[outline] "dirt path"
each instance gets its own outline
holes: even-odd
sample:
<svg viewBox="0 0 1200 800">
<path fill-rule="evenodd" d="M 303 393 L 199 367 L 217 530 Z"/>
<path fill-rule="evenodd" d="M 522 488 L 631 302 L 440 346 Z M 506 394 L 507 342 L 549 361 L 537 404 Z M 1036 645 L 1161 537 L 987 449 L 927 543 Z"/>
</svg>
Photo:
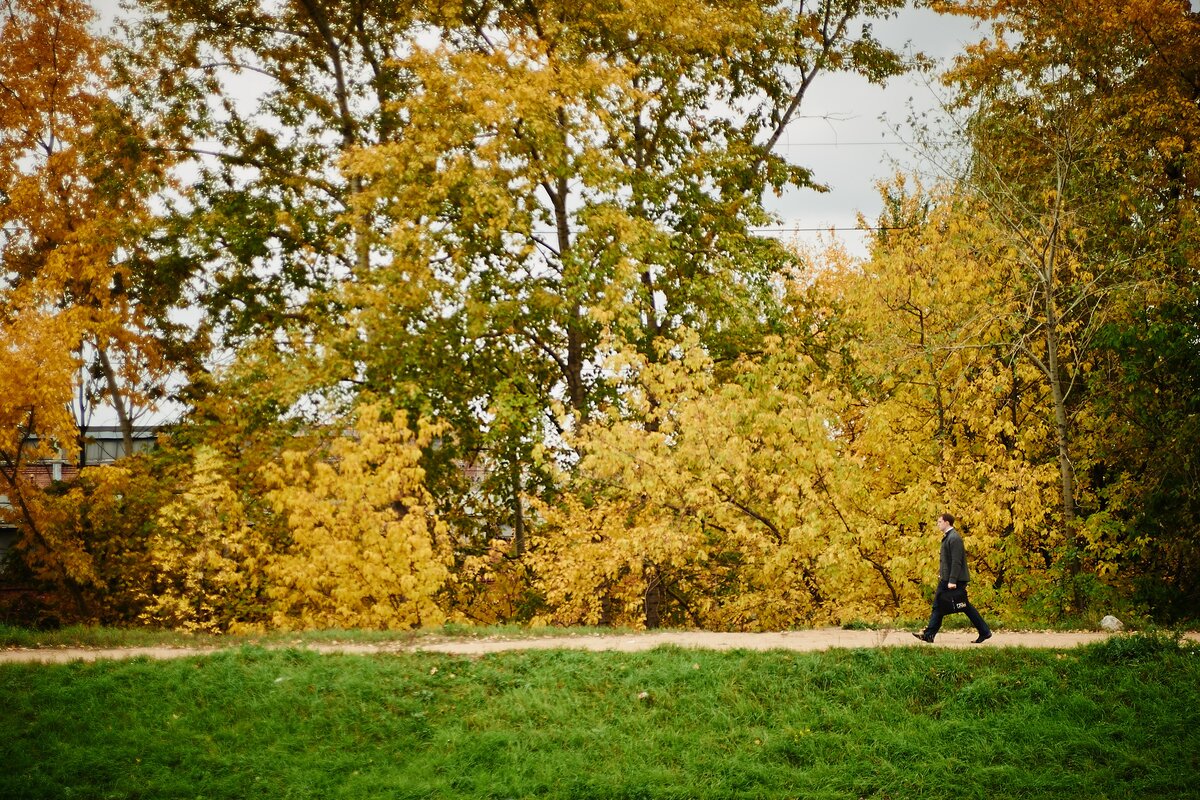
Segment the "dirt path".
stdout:
<svg viewBox="0 0 1200 800">
<path fill-rule="evenodd" d="M 976 633 L 955 631 L 940 634 L 935 645 L 922 644 L 904 630 L 859 631 L 827 628 L 812 630 L 766 633 L 723 633 L 692 631 L 667 631 L 625 634 L 577 634 L 540 638 L 506 638 L 450 639 L 432 636 L 413 642 L 364 644 L 350 643 L 304 643 L 293 647 L 320 653 L 373 654 L 424 652 L 466 655 L 478 655 L 517 650 L 573 649 L 593 651 L 638 652 L 665 645 L 716 650 L 762 650 L 821 651 L 835 648 L 920 647 L 950 648 L 1013 647 L 1064 649 L 1104 640 L 1113 634 L 1092 632 L 999 632 L 983 645 L 971 644 Z M 215 653 L 216 649 L 174 647 L 135 647 L 114 649 L 90 648 L 0 649 L 0 663 L 62 663 L 144 657 L 152 659 L 168 659 Z M 1200 642 L 1200 634 L 1192 633 L 1187 638 Z"/>
</svg>

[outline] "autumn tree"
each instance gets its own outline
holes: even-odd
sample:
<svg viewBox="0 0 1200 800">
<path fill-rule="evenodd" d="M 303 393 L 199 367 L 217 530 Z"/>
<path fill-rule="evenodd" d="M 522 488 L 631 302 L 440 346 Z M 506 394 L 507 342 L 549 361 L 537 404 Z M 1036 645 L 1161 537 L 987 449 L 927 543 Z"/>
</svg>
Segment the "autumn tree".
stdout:
<svg viewBox="0 0 1200 800">
<path fill-rule="evenodd" d="M 75 459 L 79 436 L 69 411 L 81 368 L 92 371 L 103 382 L 93 401 L 103 400 L 115 408 L 130 450 L 132 425 L 138 409 L 151 404 L 164 376 L 153 325 L 138 304 L 130 246 L 145 215 L 147 194 L 163 180 L 159 167 L 143 159 L 137 134 L 110 95 L 111 88 L 103 61 L 104 44 L 87 29 L 93 15 L 87 4 L 73 0 L 45 3 L 11 0 L 0 7 L 0 259 L 0 325 L 4 326 L 0 434 L 5 482 L 26 534 L 22 545 L 35 572 L 62 585 L 75 599 L 77 613 L 87 614 L 84 589 L 96 577 L 82 544 L 67 530 L 57 529 L 44 499 L 26 479 L 23 466 L 41 456 Z"/>
<path fill-rule="evenodd" d="M 397 137 L 403 120 L 391 107 L 405 95 L 409 79 L 396 65 L 419 32 L 420 5 L 379 2 L 340 3 L 323 0 L 299 0 L 267 5 L 251 0 L 201 4 L 190 0 L 138 0 L 123 27 L 121 65 L 146 79 L 130 88 L 132 99 L 141 110 L 165 109 L 179 146 L 198 173 L 172 207 L 174 227 L 161 243 L 163 258 L 184 267 L 215 334 L 228 347 L 277 330 L 317 325 L 324 312 L 323 291 L 353 268 L 368 263 L 370 217 L 349 218 L 349 198 L 358 188 L 356 180 L 344 180 L 336 170 L 337 155 L 350 148 L 374 145 Z"/>
<path fill-rule="evenodd" d="M 405 79 L 392 62 L 407 49 L 418 7 L 391 3 L 337 3 L 309 0 L 270 5 L 254 2 L 203 3 L 147 0 L 133 4 L 120 23 L 120 47 L 113 59 L 132 109 L 161 121 L 162 144 L 187 163 L 189 178 L 174 194 L 163 198 L 164 218 L 146 247 L 146 261 L 160 274 L 169 275 L 192 304 L 192 351 L 201 356 L 189 364 L 179 394 L 190 420 L 189 439 L 229 454 L 253 441 L 276 443 L 295 429 L 299 414 L 290 406 L 308 391 L 352 399 L 357 376 L 351 371 L 317 376 L 298 364 L 321 350 L 312 344 L 322 328 L 345 329 L 330 289 L 357 264 L 368 260 L 370 218 L 348 219 L 349 198 L 357 185 L 336 172 L 337 154 L 349 147 L 373 144 L 395 136 L 400 121 L 386 106 L 404 94 Z M 302 392 L 290 390 L 299 379 L 312 381 Z M 250 439 L 231 444 L 234 430 Z M 227 414 L 249 415 L 235 422 Z"/>
<path fill-rule="evenodd" d="M 419 464 L 422 448 L 428 447 L 438 428 L 423 423 L 411 432 L 402 416 L 386 418 L 378 405 L 360 406 L 351 431 L 336 429 L 318 452 L 290 448 L 270 474 L 274 486 L 270 498 L 290 533 L 290 546 L 274 556 L 267 568 L 276 605 L 273 623 L 283 628 L 346 627 L 405 629 L 440 623 L 447 616 L 438 599 L 449 577 L 450 543 L 447 531 L 424 484 L 424 472 Z"/>
<path fill-rule="evenodd" d="M 267 617 L 266 562 L 271 554 L 270 543 L 263 530 L 252 525 L 240 495 L 227 478 L 229 471 L 216 450 L 202 447 L 193 451 L 189 470 L 175 472 L 181 480 L 176 495 L 157 510 L 146 545 L 151 576 L 140 590 L 144 607 L 139 620 L 178 630 L 220 632 L 261 625 Z"/>
<path fill-rule="evenodd" d="M 411 81 L 410 93 L 396 108 L 405 132 L 394 141 L 350 152 L 345 166 L 364 183 L 356 215 L 375 214 L 391 222 L 385 258 L 353 276 L 343 305 L 357 310 L 340 350 L 363 370 L 369 384 L 397 395 L 407 392 L 452 418 L 468 452 L 480 452 L 492 463 L 493 493 L 513 499 L 505 515 L 519 532 L 523 526 L 519 495 L 549 484 L 543 442 L 559 440 L 564 417 L 586 420 L 614 398 L 614 385 L 602 368 L 610 333 L 654 360 L 671 352 L 659 345 L 683 325 L 699 332 L 713 352 L 730 358 L 780 325 L 775 275 L 791 261 L 785 249 L 752 233 L 769 219 L 761 204 L 764 191 L 817 186 L 809 170 L 783 159 L 774 148 L 814 79 L 828 70 L 855 70 L 879 81 L 901 68 L 897 57 L 872 39 L 867 18 L 888 13 L 895 5 L 830 2 L 811 9 L 754 2 L 723 5 L 691 1 L 665 12 L 636 2 L 499 3 L 465 7 L 441 19 L 444 35 L 398 62 Z"/>
<path fill-rule="evenodd" d="M 118 87 L 106 61 L 107 43 L 91 34 L 94 12 L 81 0 L 40 3 L 11 0 L 3 5 L 3 44 L 0 49 L 0 224 L 4 228 L 3 255 L 8 280 L 13 287 L 29 283 L 46 310 L 75 311 L 79 334 L 60 345 L 75 352 L 92 378 L 89 404 L 104 403 L 112 408 L 122 429 L 127 453 L 132 451 L 132 429 L 137 418 L 161 398 L 170 367 L 165 356 L 169 310 L 176 295 L 169 283 L 147 278 L 142 268 L 140 241 L 151 221 L 149 198 L 166 186 L 169 161 L 151 147 L 145 125 L 120 104 Z"/>
<path fill-rule="evenodd" d="M 1198 21 L 1185 3 L 1145 0 L 1131 4 L 967 2 L 942 4 L 950 10 L 995 22 L 992 36 L 963 55 L 948 76 L 971 114 L 968 131 L 974 154 L 971 189 L 990 203 L 990 214 L 1005 226 L 1033 281 L 1024 335 L 1015 340 L 1029 359 L 1041 367 L 1050 386 L 1058 440 L 1062 517 L 1072 536 L 1063 556 L 1073 574 L 1089 569 L 1112 580 L 1126 556 L 1139 561 L 1148 553 L 1149 530 L 1159 530 L 1172 553 L 1191 548 L 1196 517 L 1193 504 L 1156 477 L 1132 492 L 1162 462 L 1157 450 L 1192 452 L 1195 446 L 1146 422 L 1167 412 L 1159 403 L 1151 416 L 1129 403 L 1130 376 L 1145 370 L 1145 342 L 1164 341 L 1156 331 L 1173 330 L 1184 341 L 1194 338 L 1194 318 L 1184 310 L 1194 305 L 1195 178 Z M 1169 581 L 1193 597 L 1197 577 L 1154 560 L 1165 572 L 1148 579 L 1150 587 Z M 1144 500 L 1157 507 L 1168 498 L 1170 524 L 1138 508 Z M 1164 349 L 1163 364 L 1189 362 L 1185 350 Z M 1171 418 L 1186 419 L 1186 400 L 1175 390 Z"/>
<path fill-rule="evenodd" d="M 886 620 L 921 613 L 924 581 L 936 568 L 936 545 L 924 532 L 939 510 L 952 506 L 971 518 L 971 534 L 983 555 L 999 544 L 1010 557 L 981 557 L 980 575 L 1007 569 L 1021 578 L 1028 560 L 1017 545 L 1029 542 L 1044 516 L 1044 477 L 1022 457 L 1028 443 L 1039 444 L 1035 430 L 1026 430 L 1030 398 L 1009 409 L 1011 378 L 993 338 L 1004 325 L 974 305 L 995 290 L 988 269 L 961 270 L 967 253 L 982 259 L 987 239 L 947 207 L 861 264 L 837 249 L 805 257 L 812 267 L 787 284 L 788 335 L 731 364 L 715 362 L 692 333 L 674 345 L 680 358 L 653 362 L 628 349 L 610 367 L 631 377 L 623 408 L 584 427 L 575 443 L 583 456 L 562 504 L 538 509 L 546 519 L 531 557 L 547 602 L 546 618 L 560 622 L 665 623 L 736 629 L 767 629 L 859 619 Z M 1020 500 L 1010 495 L 1015 485 L 1024 486 Z"/>
<path fill-rule="evenodd" d="M 370 180 L 363 207 L 386 210 L 397 222 L 392 231 L 393 266 L 413 288 L 469 313 L 467 328 L 479 328 L 490 349 L 528 350 L 545 360 L 571 409 L 584 416 L 601 397 L 595 373 L 597 340 L 603 324 L 614 325 L 652 357 L 654 337 L 680 323 L 702 330 L 715 347 L 747 333 L 748 319 L 770 312 L 769 275 L 788 259 L 774 244 L 751 235 L 749 228 L 767 219 L 760 200 L 764 190 L 814 186 L 810 171 L 780 158 L 773 148 L 818 74 L 848 68 L 880 80 L 900 69 L 897 57 L 876 43 L 858 17 L 888 13 L 892 5 L 830 2 L 808 11 L 746 1 L 731 9 L 695 1 L 662 14 L 635 3 L 599 3 L 594 7 L 550 2 L 488 5 L 445 21 L 449 34 L 438 48 L 417 50 L 401 64 L 413 78 L 413 90 L 397 111 L 408 122 L 405 138 L 351 156 L 350 172 Z M 461 298 L 452 288 L 465 283 L 472 291 Z M 727 113 L 706 110 L 721 103 Z"/>
<path fill-rule="evenodd" d="M 363 391 L 411 415 L 437 415 L 453 427 L 424 461 L 447 521 L 490 536 L 513 530 L 520 551 L 527 522 L 520 496 L 553 491 L 545 443 L 557 439 L 558 404 L 583 417 L 612 396 L 601 369 L 600 330 L 608 324 L 656 358 L 654 338 L 685 322 L 728 355 L 776 325 L 772 274 L 789 255 L 749 230 L 764 221 L 762 192 L 816 184 L 809 172 L 780 158 L 775 146 L 818 75 L 847 68 L 879 81 L 900 69 L 899 59 L 870 36 L 869 19 L 891 13 L 900 3 L 832 0 L 813 8 L 753 2 L 687 4 L 668 13 L 630 2 L 445 5 L 342 4 L 305 0 L 274 5 L 143 0 L 124 61 L 155 76 L 132 91 L 143 107 L 169 109 L 201 174 L 179 205 L 169 261 L 187 264 L 207 312 L 204 321 L 234 349 L 253 340 L 300 342 L 331 364 L 319 391 L 348 403 Z M 463 465 L 482 467 L 483 486 L 466 479 Z"/>
<path fill-rule="evenodd" d="M 173 205 L 172 226 L 159 243 L 159 261 L 178 265 L 204 312 L 199 327 L 263 373 L 262 353 L 277 343 L 275 360 L 282 364 L 322 353 L 330 366 L 309 388 L 350 405 L 360 389 L 374 390 L 411 414 L 432 412 L 452 421 L 457 432 L 425 460 L 447 517 L 467 526 L 494 516 L 465 502 L 472 488 L 460 467 L 489 446 L 474 409 L 480 386 L 523 381 L 528 373 L 519 362 L 476 371 L 463 365 L 455 328 L 442 321 L 387 353 L 409 373 L 363 384 L 362 368 L 351 358 L 341 357 L 339 339 L 356 325 L 337 287 L 340 281 L 380 259 L 378 240 L 391 223 L 377 210 L 353 211 L 349 199 L 362 188 L 362 179 L 337 172 L 339 154 L 351 148 L 367 147 L 399 139 L 407 122 L 398 108 L 412 81 L 400 62 L 422 36 L 433 36 L 437 26 L 421 4 L 292 2 L 267 7 L 258 2 L 206 3 L 146 0 L 128 24 L 122 64 L 153 77 L 131 89 L 139 108 L 165 108 L 176 124 L 178 146 L 189 154 L 200 174 Z M 238 395 L 246 385 L 228 386 L 202 370 L 194 373 L 183 393 L 205 419 L 220 402 L 211 395 L 229 390 Z M 287 406 L 275 406 L 281 428 L 287 429 Z M 519 407 L 520 393 L 510 391 L 506 408 Z M 260 411 L 273 404 L 265 396 L 254 403 Z M 505 494 L 514 495 L 513 481 L 506 481 Z M 533 485 L 528 475 L 516 483 Z"/>
<path fill-rule="evenodd" d="M 68 410 L 78 366 L 76 359 L 64 344 L 80 336 L 73 316 L 47 309 L 44 301 L 28 298 L 0 282 L 0 494 L 7 498 L 9 508 L 0 511 L 21 526 L 26 557 L 36 575 L 65 587 L 75 603 L 75 613 L 87 614 L 85 587 L 92 583 L 93 567 L 80 542 L 56 527 L 39 488 L 32 481 L 25 467 L 39 459 L 57 458 L 62 444 L 75 440 L 75 424 Z"/>
<path fill-rule="evenodd" d="M 1039 368 L 1014 353 L 1012 320 L 1021 315 L 1028 292 L 1026 276 L 1003 227 L 990 224 L 979 200 L 957 193 L 954 185 L 927 190 L 898 182 L 884 186 L 885 209 L 869 259 L 843 266 L 825 256 L 828 272 L 814 289 L 834 311 L 849 340 L 845 378 L 857 387 L 855 403 L 843 427 L 850 448 L 874 467 L 871 495 L 880 525 L 897 525 L 903 538 L 920 537 L 940 508 L 961 516 L 973 556 L 973 590 L 993 602 L 1020 603 L 1038 595 L 1049 568 L 1056 562 L 1063 539 L 1050 523 L 1055 505 L 1057 469 L 1045 455 L 1053 450 L 1054 428 L 1046 412 L 1050 391 Z"/>
<path fill-rule="evenodd" d="M 860 528 L 859 503 L 848 500 L 861 485 L 861 465 L 842 450 L 836 433 L 846 397 L 837 387 L 825 383 L 811 359 L 775 339 L 760 359 L 745 359 L 731 369 L 717 369 L 692 332 L 678 342 L 682 357 L 651 363 L 632 350 L 624 355 L 625 367 L 640 371 L 639 388 L 624 399 L 641 414 L 597 419 L 581 431 L 578 446 L 584 454 L 569 493 L 559 505 L 539 509 L 546 519 L 530 557 L 547 603 L 546 620 L 564 623 L 641 625 L 671 624 L 731 630 L 764 630 L 873 617 L 886 608 L 893 613 L 913 609 L 914 592 L 895 583 L 900 553 L 885 554 L 888 543 Z"/>
<path fill-rule="evenodd" d="M 146 606 L 147 589 L 155 578 L 148 545 L 159 509 L 166 501 L 170 483 L 158 473 L 156 460 L 142 453 L 112 465 L 88 467 L 74 480 L 36 494 L 39 510 L 37 519 L 52 540 L 52 547 L 26 547 L 22 560 L 35 577 L 63 587 L 62 579 L 46 568 L 69 553 L 72 563 L 85 567 L 87 580 L 78 582 L 87 620 L 110 625 L 137 624 Z"/>
<path fill-rule="evenodd" d="M 308 447 L 322 417 L 300 412 L 301 399 L 314 379 L 300 360 L 279 369 L 274 346 L 246 353 L 233 364 L 211 370 L 205 377 L 221 387 L 219 392 L 206 391 L 192 404 L 186 423 L 163 427 L 158 448 L 108 465 L 87 467 L 75 481 L 41 497 L 56 536 L 68 538 L 92 568 L 92 579 L 83 591 L 95 618 L 114 624 L 149 624 L 182 630 L 221 632 L 269 627 L 275 608 L 269 572 L 271 560 L 282 553 L 290 540 L 285 524 L 270 502 L 270 469 L 284 450 Z M 279 420 L 289 409 L 291 413 L 285 424 Z"/>
<path fill-rule="evenodd" d="M 854 259 L 836 248 L 803 255 L 809 267 L 787 284 L 788 335 L 730 364 L 713 361 L 694 333 L 674 344 L 680 359 L 653 362 L 628 349 L 609 367 L 629 380 L 621 408 L 583 428 L 574 444 L 583 455 L 562 504 L 538 509 L 546 521 L 530 557 L 548 606 L 545 619 L 564 622 L 667 623 L 707 627 L 764 629 L 856 619 L 889 620 L 921 613 L 929 577 L 936 574 L 937 539 L 930 522 L 948 507 L 962 516 L 971 543 L 977 598 L 995 608 L 1016 609 L 1041 600 L 1065 539 L 1050 526 L 1058 470 L 1044 458 L 1055 432 L 1045 412 L 1049 390 L 1036 367 L 1012 356 L 1012 316 L 1027 296 L 1023 273 L 1002 227 L 984 224 L 977 202 L 948 191 L 927 192 L 897 184 L 887 187 L 882 231 L 867 260 Z"/>
</svg>

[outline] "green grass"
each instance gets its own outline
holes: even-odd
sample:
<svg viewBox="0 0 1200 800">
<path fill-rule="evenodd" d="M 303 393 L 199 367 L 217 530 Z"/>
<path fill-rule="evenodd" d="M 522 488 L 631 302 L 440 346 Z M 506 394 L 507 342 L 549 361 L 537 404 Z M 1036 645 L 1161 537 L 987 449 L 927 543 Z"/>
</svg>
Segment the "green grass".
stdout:
<svg viewBox="0 0 1200 800">
<path fill-rule="evenodd" d="M 546 651 L 500 654 L 474 659 L 425 654 L 350 656 L 251 647 L 168 662 L 115 661 L 54 666 L 6 665 L 0 672 L 0 798 L 862 798 L 1195 798 L 1200 779 L 1200 653 L 1165 637 L 1119 637 L 1099 645 L 1062 652 L 995 648 L 972 651 L 908 648 L 817 653 L 692 651 L 669 647 L 635 654 Z"/>
<path fill-rule="evenodd" d="M 190 633 L 139 627 L 121 628 L 90 626 L 71 626 L 53 630 L 36 630 L 0 624 L 0 647 L 47 648 L 81 647 L 92 648 L 171 647 L 198 647 L 221 648 L 259 645 L 274 646 L 290 644 L 342 642 L 347 643 L 414 642 L 423 638 L 485 638 L 489 637 L 520 638 L 551 636 L 633 633 L 625 629 L 576 627 L 571 629 L 514 625 L 478 626 L 452 624 L 416 631 L 348 630 L 326 630 L 299 632 L 275 632 L 246 635 Z"/>
</svg>

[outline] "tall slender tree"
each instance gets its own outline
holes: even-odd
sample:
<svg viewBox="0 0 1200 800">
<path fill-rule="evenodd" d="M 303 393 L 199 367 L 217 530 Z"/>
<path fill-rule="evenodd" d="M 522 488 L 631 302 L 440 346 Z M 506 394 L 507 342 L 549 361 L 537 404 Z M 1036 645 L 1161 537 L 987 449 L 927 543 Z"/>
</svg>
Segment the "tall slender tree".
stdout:
<svg viewBox="0 0 1200 800">
<path fill-rule="evenodd" d="M 91 33 L 94 14 L 86 1 L 68 0 L 40 3 L 10 0 L 3 5 L 4 38 L 0 50 L 0 220 L 6 277 L 12 286 L 29 285 L 47 308 L 80 313 L 80 336 L 61 345 L 76 352 L 96 381 L 93 402 L 104 402 L 114 410 L 123 433 L 126 452 L 131 452 L 133 427 L 138 415 L 153 407 L 169 374 L 164 324 L 174 293 L 163 283 L 147 280 L 140 268 L 142 236 L 151 219 L 149 199 L 167 185 L 167 162 L 149 146 L 147 129 L 120 104 L 118 87 L 105 59 L 108 44 Z"/>
<path fill-rule="evenodd" d="M 1159 530 L 1164 542 L 1195 542 L 1197 512 L 1186 496 L 1174 494 L 1167 527 L 1131 505 L 1129 487 L 1139 485 L 1151 462 L 1182 464 L 1173 454 L 1195 451 L 1194 431 L 1167 439 L 1129 401 L 1130 376 L 1145 369 L 1146 343 L 1166 341 L 1155 331 L 1174 330 L 1182 348 L 1165 348 L 1162 363 L 1190 363 L 1194 340 L 1195 250 L 1197 183 L 1197 136 L 1200 132 L 1200 18 L 1186 2 L 1142 0 L 1130 3 L 1012 3 L 1005 0 L 971 0 L 940 7 L 994 22 L 992 36 L 963 55 L 948 75 L 970 115 L 968 131 L 974 154 L 971 189 L 990 202 L 992 216 L 1006 227 L 1027 268 L 1032 293 L 1015 340 L 1021 352 L 1043 370 L 1051 390 L 1061 484 L 1061 515 L 1072 536 L 1063 561 L 1075 575 L 1092 566 L 1111 576 L 1123 553 L 1146 552 L 1145 530 Z M 1152 494 L 1131 493 L 1141 501 L 1173 495 L 1155 490 Z M 1197 575 L 1190 573 L 1188 593 L 1195 597 Z"/>
</svg>

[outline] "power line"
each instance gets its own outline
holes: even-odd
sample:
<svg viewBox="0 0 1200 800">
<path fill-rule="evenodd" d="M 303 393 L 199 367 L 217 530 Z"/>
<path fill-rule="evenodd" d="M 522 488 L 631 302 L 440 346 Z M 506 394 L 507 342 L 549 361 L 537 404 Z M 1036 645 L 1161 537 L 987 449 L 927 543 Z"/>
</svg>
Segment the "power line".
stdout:
<svg viewBox="0 0 1200 800">
<path fill-rule="evenodd" d="M 821 142 L 777 142 L 776 147 L 788 148 L 793 147 L 841 147 L 874 146 L 890 146 L 895 145 L 913 148 L 920 146 L 916 143 L 899 140 L 878 140 L 880 141 Z M 955 140 L 946 140 L 944 141 L 932 141 L 922 144 L 935 145 L 942 145 L 953 144 Z"/>
<path fill-rule="evenodd" d="M 744 229 L 754 233 L 792 233 L 815 232 L 861 232 L 866 233 L 880 231 L 905 230 L 912 226 L 840 226 L 833 225 L 808 227 L 794 226 L 790 227 L 778 226 L 755 226 Z M 549 230 L 532 230 L 531 234 L 542 236 L 554 235 L 557 231 Z"/>
<path fill-rule="evenodd" d="M 764 226 L 747 228 L 749 231 L 758 233 L 823 232 L 865 232 L 900 230 L 905 229 L 910 226 L 831 226 L 805 227 L 770 227 Z"/>
<path fill-rule="evenodd" d="M 791 142 L 777 143 L 775 147 L 819 147 L 864 146 L 875 146 L 896 145 L 911 146 L 909 142 L 900 141 L 883 140 L 879 141 L 823 142 Z"/>
</svg>

